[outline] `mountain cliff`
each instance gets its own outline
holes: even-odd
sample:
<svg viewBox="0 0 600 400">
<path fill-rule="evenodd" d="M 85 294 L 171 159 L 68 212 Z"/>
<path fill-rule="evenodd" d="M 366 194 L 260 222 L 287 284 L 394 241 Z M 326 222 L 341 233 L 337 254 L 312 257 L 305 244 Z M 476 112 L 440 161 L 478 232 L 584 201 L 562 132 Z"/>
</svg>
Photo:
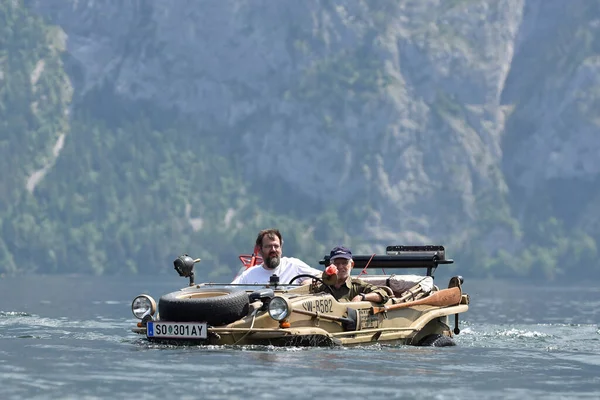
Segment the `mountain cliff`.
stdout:
<svg viewBox="0 0 600 400">
<path fill-rule="evenodd" d="M 600 214 L 594 206 L 599 198 L 598 130 L 600 1 L 563 0 L 249 1 L 149 1 L 36 0 L 23 2 L 2 0 L 6 15 L 22 22 L 11 26 L 11 37 L 26 36 L 25 23 L 42 31 L 21 42 L 6 38 L 9 58 L 0 56 L 0 72 L 24 53 L 19 80 L 3 78 L 3 89 L 18 82 L 28 94 L 19 105 L 30 104 L 27 121 L 45 116 L 39 128 L 11 126 L 2 149 L 5 170 L 15 171 L 2 179 L 4 211 L 2 244 L 5 271 L 18 271 L 20 258 L 37 265 L 44 271 L 69 272 L 70 253 L 96 273 L 140 270 L 140 262 L 151 270 L 162 269 L 177 252 L 193 251 L 213 264 L 213 272 L 230 273 L 237 253 L 250 251 L 257 229 L 276 224 L 286 236 L 286 251 L 315 261 L 330 247 L 343 241 L 357 252 L 381 252 L 387 244 L 445 243 L 453 257 L 467 265 L 474 274 L 542 276 L 552 278 L 564 272 L 600 273 L 594 263 L 600 232 Z M 47 75 L 51 101 L 39 94 L 40 82 Z M 3 98 L 3 105 L 17 102 L 12 96 Z"/>
</svg>

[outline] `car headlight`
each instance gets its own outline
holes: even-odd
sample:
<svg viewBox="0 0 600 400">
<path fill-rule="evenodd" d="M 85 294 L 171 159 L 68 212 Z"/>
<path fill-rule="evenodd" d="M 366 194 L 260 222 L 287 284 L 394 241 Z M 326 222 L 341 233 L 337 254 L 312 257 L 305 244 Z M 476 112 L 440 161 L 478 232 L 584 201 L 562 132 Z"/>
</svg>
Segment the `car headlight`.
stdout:
<svg viewBox="0 0 600 400">
<path fill-rule="evenodd" d="M 149 315 L 153 315 L 156 311 L 156 303 L 154 299 L 150 296 L 145 294 L 136 297 L 133 301 L 131 306 L 134 316 L 139 319 L 143 319 L 144 316 Z"/>
<path fill-rule="evenodd" d="M 289 316 L 291 312 L 291 308 L 288 302 L 284 298 L 280 297 L 274 297 L 269 303 L 268 310 L 270 317 L 278 321 L 283 320 Z"/>
</svg>

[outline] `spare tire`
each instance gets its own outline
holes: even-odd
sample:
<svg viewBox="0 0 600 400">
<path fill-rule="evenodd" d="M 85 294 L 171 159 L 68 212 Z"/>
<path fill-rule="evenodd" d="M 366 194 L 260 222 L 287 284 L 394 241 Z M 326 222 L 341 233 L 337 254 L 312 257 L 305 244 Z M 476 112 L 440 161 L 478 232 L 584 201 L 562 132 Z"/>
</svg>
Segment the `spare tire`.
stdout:
<svg viewBox="0 0 600 400">
<path fill-rule="evenodd" d="M 249 308 L 249 301 L 247 293 L 243 290 L 232 288 L 197 288 L 199 289 L 177 291 L 164 295 L 159 299 L 158 310 L 160 320 L 175 321 L 179 322 L 202 321 L 207 323 L 212 326 L 218 326 L 227 324 L 239 320 L 248 314 Z"/>
</svg>

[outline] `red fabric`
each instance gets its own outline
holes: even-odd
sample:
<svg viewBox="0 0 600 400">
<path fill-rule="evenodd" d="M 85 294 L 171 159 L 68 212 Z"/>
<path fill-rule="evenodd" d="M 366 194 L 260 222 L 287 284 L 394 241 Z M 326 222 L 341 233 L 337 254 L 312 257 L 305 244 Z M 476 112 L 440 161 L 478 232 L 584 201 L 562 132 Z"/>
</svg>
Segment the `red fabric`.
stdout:
<svg viewBox="0 0 600 400">
<path fill-rule="evenodd" d="M 337 267 L 334 265 L 330 265 L 325 269 L 325 273 L 328 275 L 332 275 L 337 274 Z"/>
</svg>

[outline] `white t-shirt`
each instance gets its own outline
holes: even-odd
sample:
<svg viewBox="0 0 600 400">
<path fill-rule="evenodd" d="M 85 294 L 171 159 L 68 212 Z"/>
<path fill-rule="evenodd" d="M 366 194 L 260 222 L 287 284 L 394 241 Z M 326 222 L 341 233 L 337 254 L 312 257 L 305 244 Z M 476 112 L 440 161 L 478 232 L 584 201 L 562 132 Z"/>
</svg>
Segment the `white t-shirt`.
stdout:
<svg viewBox="0 0 600 400">
<path fill-rule="evenodd" d="M 270 276 L 274 274 L 278 275 L 280 284 L 288 284 L 291 279 L 297 275 L 304 274 L 309 274 L 320 278 L 322 273 L 323 272 L 311 267 L 299 259 L 290 257 L 282 257 L 277 268 L 268 270 L 263 268 L 263 264 L 257 265 L 247 269 L 241 274 L 236 277 L 231 283 L 236 284 L 265 284 L 269 283 Z M 308 278 L 300 278 L 293 283 L 298 284 Z"/>
</svg>

